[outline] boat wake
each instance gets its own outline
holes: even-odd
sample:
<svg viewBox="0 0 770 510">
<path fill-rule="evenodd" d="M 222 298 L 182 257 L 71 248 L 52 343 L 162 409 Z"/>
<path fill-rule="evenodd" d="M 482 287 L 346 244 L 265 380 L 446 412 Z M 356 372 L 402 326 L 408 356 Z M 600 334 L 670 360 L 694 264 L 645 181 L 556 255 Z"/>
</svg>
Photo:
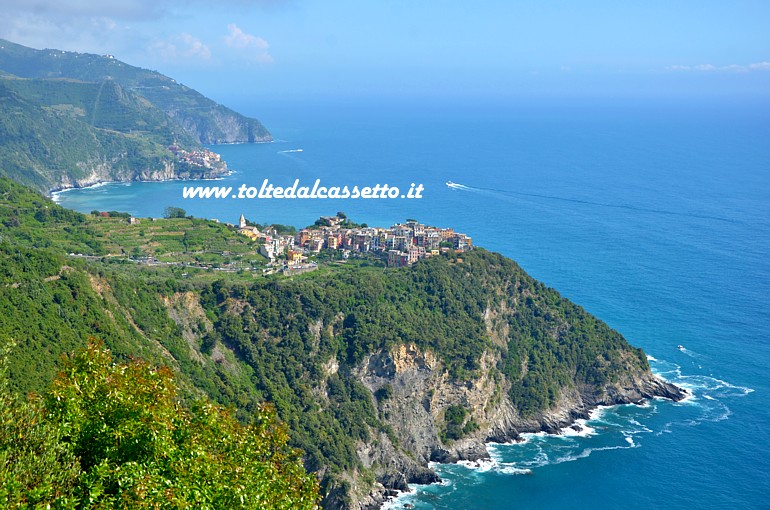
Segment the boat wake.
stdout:
<svg viewBox="0 0 770 510">
<path fill-rule="evenodd" d="M 556 195 L 533 193 L 510 189 L 501 189 L 484 187 L 470 186 L 447 181 L 446 186 L 452 189 L 471 192 L 488 194 L 502 198 L 508 197 L 509 198 L 517 196 L 559 201 L 615 209 L 621 209 L 639 212 L 713 220 L 730 223 L 738 223 L 734 220 L 722 217 L 704 214 L 691 213 L 687 213 L 679 211 L 642 207 L 628 204 L 619 204 L 580 199 Z"/>
<path fill-rule="evenodd" d="M 456 190 L 467 191 L 476 191 L 474 188 L 450 181 L 448 181 L 445 183 L 448 188 Z"/>
</svg>

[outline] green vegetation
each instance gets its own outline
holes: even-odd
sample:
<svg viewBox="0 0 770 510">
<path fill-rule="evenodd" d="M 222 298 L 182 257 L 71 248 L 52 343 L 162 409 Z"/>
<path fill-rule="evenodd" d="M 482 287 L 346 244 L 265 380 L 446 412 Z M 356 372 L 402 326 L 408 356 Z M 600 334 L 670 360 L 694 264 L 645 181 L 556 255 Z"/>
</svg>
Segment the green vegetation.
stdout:
<svg viewBox="0 0 770 510">
<path fill-rule="evenodd" d="M 110 352 L 98 344 L 90 344 L 67 361 L 45 396 L 25 400 L 11 395 L 3 385 L 0 395 L 3 404 L 0 410 L 0 504 L 4 508 L 194 508 L 209 509 L 239 508 L 312 509 L 318 502 L 318 487 L 314 478 L 305 473 L 296 452 L 287 446 L 288 434 L 269 406 L 260 407 L 249 426 L 240 424 L 230 411 L 203 400 L 194 401 L 188 408 L 180 404 L 171 371 L 138 361 L 122 364 L 113 363 Z"/>
<path fill-rule="evenodd" d="M 0 236 L 13 245 L 31 248 L 56 248 L 58 253 L 65 254 L 71 253 L 104 258 L 112 263 L 126 262 L 130 259 L 152 258 L 158 262 L 180 270 L 178 277 L 184 272 L 192 273 L 196 268 L 217 268 L 233 271 L 264 266 L 266 259 L 257 253 L 258 245 L 222 223 L 185 217 L 184 210 L 171 208 L 177 217 L 170 219 L 156 219 L 140 218 L 130 222 L 130 215 L 113 211 L 104 213 L 94 210 L 90 216 L 67 210 L 7 179 L 0 178 L 0 223 L 9 229 Z"/>
<path fill-rule="evenodd" d="M 359 224 L 350 220 L 345 213 L 340 211 L 336 213 L 337 225 L 341 228 L 369 228 L 366 223 Z M 321 227 L 325 227 L 332 226 L 332 223 L 328 217 L 321 217 L 312 224 L 306 227 L 310 229 L 318 229 Z"/>
<path fill-rule="evenodd" d="M 58 363 L 61 355 L 82 349 L 88 336 L 101 337 L 121 363 L 138 356 L 152 367 L 166 365 L 175 373 L 181 398 L 190 410 L 202 395 L 233 409 L 237 418 L 246 424 L 270 401 L 279 419 L 288 425 L 288 445 L 304 450 L 304 467 L 320 474 L 322 490 L 345 486 L 345 476 L 366 474 L 355 447 L 385 436 L 398 443 L 381 405 L 394 395 L 387 385 L 374 395 L 355 375 L 369 355 L 411 344 L 436 356 L 452 381 L 467 382 L 481 376 L 494 378 L 523 416 L 532 416 L 556 405 L 565 390 L 596 390 L 649 368 L 643 352 L 628 345 L 621 335 L 525 273 L 515 262 L 479 248 L 457 257 L 453 252 L 423 260 L 407 268 L 385 269 L 365 260 L 327 264 L 317 271 L 289 278 L 161 265 L 151 266 L 128 261 L 133 251 L 179 261 L 226 251 L 248 260 L 255 247 L 246 239 L 219 223 L 189 218 L 142 220 L 133 226 L 125 218 L 84 215 L 67 211 L 19 185 L 0 178 L 0 315 L 0 340 L 13 339 L 17 345 L 8 358 L 9 389 L 15 393 L 44 392 L 57 372 L 72 365 Z M 40 459 L 60 467 L 40 470 L 41 476 L 67 476 L 76 467 L 66 450 L 55 450 L 57 433 L 40 429 L 38 440 L 48 453 Z M 450 442 L 473 432 L 479 426 L 462 406 L 444 408 L 441 440 Z M 23 407 L 21 421 L 37 421 L 41 408 Z M 480 362 L 485 351 L 499 362 L 491 367 Z M 68 253 L 99 255 L 93 258 L 72 256 Z M 116 474 L 105 470 L 106 481 Z"/>
<path fill-rule="evenodd" d="M 275 230 L 278 235 L 292 235 L 296 234 L 296 227 L 290 225 L 276 224 L 252 224 L 261 231 L 264 231 L 270 228 Z"/>
<path fill-rule="evenodd" d="M 466 424 L 466 418 L 469 414 L 467 409 L 460 405 L 454 404 L 448 407 L 445 411 L 444 420 L 444 425 L 440 433 L 442 441 L 446 442 L 456 440 L 468 434 L 473 432 L 479 428 L 478 424 L 471 419 Z"/>
<path fill-rule="evenodd" d="M 85 168 L 79 167 L 78 163 L 92 167 L 105 162 L 107 153 L 124 154 L 127 156 L 111 164 L 114 173 L 128 172 L 131 165 L 137 164 L 141 167 L 156 166 L 162 162 L 150 160 L 159 154 L 158 148 L 134 138 L 129 138 L 118 133 L 100 130 L 75 117 L 52 110 L 46 110 L 7 86 L 13 79 L 0 78 L 0 131 L 3 135 L 0 142 L 0 175 L 8 176 L 43 191 L 59 185 L 63 179 L 83 179 L 91 172 Z"/>
<path fill-rule="evenodd" d="M 110 254 L 113 258 L 127 255 L 133 258 L 142 257 L 152 257 L 160 262 L 191 267 L 204 266 L 235 270 L 240 268 L 263 267 L 266 259 L 257 253 L 258 245 L 247 237 L 239 234 L 225 225 L 211 221 L 185 217 L 152 220 L 148 219 L 136 219 L 133 224 L 123 219 L 103 218 L 88 218 L 89 225 L 98 237 L 104 252 Z"/>
<path fill-rule="evenodd" d="M 164 213 L 164 218 L 182 218 L 186 217 L 186 212 L 184 209 L 177 207 L 172 207 L 170 206 L 165 208 Z"/>
<path fill-rule="evenodd" d="M 220 174 L 223 168 L 208 169 L 177 160 L 167 148 L 173 144 L 189 149 L 198 148 L 200 144 L 221 141 L 261 141 L 270 139 L 270 135 L 258 121 L 244 117 L 220 105 L 156 72 L 133 67 L 109 57 L 51 50 L 38 51 L 0 39 L 0 173 L 43 192 L 81 182 L 91 183 L 97 180 L 133 180 L 137 178 L 202 177 Z"/>
<path fill-rule="evenodd" d="M 101 84 L 111 80 L 125 90 L 137 95 L 167 115 L 179 126 L 184 126 L 189 135 L 201 143 L 268 141 L 272 139 L 269 133 L 259 121 L 241 115 L 207 98 L 201 94 L 157 72 L 132 66 L 112 57 L 48 49 L 37 50 L 0 39 L 0 70 L 24 78 L 49 79 L 62 79 Z M 231 125 L 237 126 L 236 130 L 232 131 Z"/>
</svg>

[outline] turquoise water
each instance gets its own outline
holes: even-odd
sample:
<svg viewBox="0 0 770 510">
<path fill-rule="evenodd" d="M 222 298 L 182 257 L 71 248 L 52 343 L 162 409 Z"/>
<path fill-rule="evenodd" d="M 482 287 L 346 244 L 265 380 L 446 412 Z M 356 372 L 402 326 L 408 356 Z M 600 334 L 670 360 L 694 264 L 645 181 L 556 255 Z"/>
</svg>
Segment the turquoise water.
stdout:
<svg viewBox="0 0 770 510">
<path fill-rule="evenodd" d="M 235 222 L 242 211 L 252 221 L 307 225 L 318 216 L 343 211 L 358 221 L 384 226 L 410 217 L 470 234 L 476 243 L 517 260 L 526 270 L 609 323 L 649 354 L 655 372 L 694 391 L 694 397 L 680 404 L 657 400 L 643 406 L 623 406 L 597 411 L 585 436 L 529 436 L 523 444 L 491 446 L 493 461 L 479 466 L 437 466 L 445 484 L 417 488 L 394 504 L 436 509 L 549 508 L 770 508 L 770 487 L 770 187 L 770 104 L 542 104 L 538 105 L 341 103 L 270 105 L 255 111 L 279 140 L 273 144 L 216 146 L 236 173 L 215 184 L 258 186 L 265 177 L 279 185 L 319 178 L 330 185 L 371 185 L 383 182 L 406 189 L 413 182 L 425 185 L 423 200 L 335 201 L 183 200 L 180 182 L 119 184 L 60 194 L 61 204 L 83 211 L 119 209 L 141 216 L 160 216 L 167 205 L 181 206 L 193 215 Z M 456 189 L 446 187 L 446 180 L 463 185 Z"/>
</svg>

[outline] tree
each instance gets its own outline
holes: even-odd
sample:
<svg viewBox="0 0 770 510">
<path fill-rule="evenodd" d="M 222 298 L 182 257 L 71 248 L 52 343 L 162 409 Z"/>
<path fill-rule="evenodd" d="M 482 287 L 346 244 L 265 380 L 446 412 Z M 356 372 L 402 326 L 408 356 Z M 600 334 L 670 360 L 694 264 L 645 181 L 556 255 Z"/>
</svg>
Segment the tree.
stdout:
<svg viewBox="0 0 770 510">
<path fill-rule="evenodd" d="M 185 209 L 177 207 L 169 206 L 164 209 L 164 218 L 186 218 L 186 213 Z"/>
<path fill-rule="evenodd" d="M 318 483 L 303 468 L 297 451 L 287 446 L 288 434 L 285 425 L 279 423 L 271 406 L 262 406 L 256 413 L 251 424 L 245 426 L 238 422 L 231 411 L 202 400 L 193 402 L 187 407 L 180 402 L 171 370 L 136 360 L 126 364 L 114 364 L 110 352 L 100 343 L 92 343 L 65 361 L 65 366 L 46 395 L 27 402 L 3 392 L 0 428 L 0 505 L 4 508 L 25 508 L 31 506 L 58 508 L 189 508 L 216 509 L 232 508 L 311 509 L 318 503 Z"/>
</svg>

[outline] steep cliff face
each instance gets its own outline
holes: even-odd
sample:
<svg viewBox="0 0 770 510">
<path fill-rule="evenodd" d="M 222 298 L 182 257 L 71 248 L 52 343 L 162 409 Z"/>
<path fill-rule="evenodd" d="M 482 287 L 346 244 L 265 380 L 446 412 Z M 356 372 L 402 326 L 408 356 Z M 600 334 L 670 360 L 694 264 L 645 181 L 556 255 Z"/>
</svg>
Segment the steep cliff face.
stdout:
<svg viewBox="0 0 770 510">
<path fill-rule="evenodd" d="M 378 402 L 381 416 L 393 429 L 401 447 L 413 453 L 424 467 L 428 461 L 451 461 L 459 458 L 476 459 L 486 456 L 483 444 L 479 447 L 478 442 L 465 439 L 455 442 L 450 446 L 444 444 L 439 437 L 445 411 L 451 405 L 460 405 L 471 410 L 473 419 L 482 420 L 486 423 L 499 411 L 501 385 L 502 381 L 490 367 L 491 357 L 487 352 L 481 357 L 481 377 L 465 382 L 453 381 L 438 359 L 430 351 L 424 352 L 414 345 L 402 345 L 389 352 L 380 352 L 371 356 L 356 374 L 374 395 L 386 387 L 391 388 L 389 397 Z"/>
<path fill-rule="evenodd" d="M 52 184 L 51 191 L 59 191 L 68 189 L 85 187 L 106 182 L 155 181 L 199 179 L 212 179 L 227 175 L 228 170 L 225 164 L 215 168 L 211 168 L 195 166 L 170 160 L 159 160 L 150 167 L 129 169 L 119 160 L 107 161 L 103 160 L 91 160 L 78 163 L 80 176 L 75 176 L 69 173 L 58 176 L 56 181 Z"/>
<path fill-rule="evenodd" d="M 373 354 L 356 370 L 356 375 L 371 392 L 374 399 L 385 387 L 390 388 L 388 399 L 379 399 L 378 406 L 382 419 L 393 429 L 397 447 L 386 434 L 378 437 L 376 444 L 362 444 L 358 451 L 364 466 L 374 470 L 382 489 L 351 503 L 350 508 L 376 508 L 388 495 L 388 489 L 405 490 L 407 483 L 430 483 L 439 479 L 428 466 L 429 461 L 448 463 L 464 460 L 474 461 L 489 458 L 486 442 L 516 442 L 521 433 L 544 431 L 555 434 L 580 418 L 587 418 L 590 411 L 598 406 L 642 402 L 645 398 L 662 397 L 679 400 L 686 396 L 682 390 L 657 378 L 648 371 L 636 370 L 627 377 L 609 385 L 597 387 L 565 388 L 556 406 L 530 416 L 523 417 L 506 393 L 511 384 L 496 368 L 501 360 L 494 353 L 486 352 L 482 355 L 480 377 L 467 381 L 453 380 L 436 356 L 413 345 L 402 345 L 392 350 Z M 455 405 L 468 410 L 463 424 L 474 423 L 479 427 L 458 440 L 446 441 L 441 439 L 441 430 L 445 427 L 447 411 Z"/>
<path fill-rule="evenodd" d="M 11 371 L 20 390 L 38 390 L 51 382 L 58 354 L 72 351 L 90 336 L 102 337 L 116 354 L 161 363 L 177 371 L 186 394 L 196 397 L 203 392 L 234 409 L 246 421 L 263 402 L 272 402 L 291 433 L 292 446 L 302 449 L 306 466 L 322 481 L 325 509 L 376 508 L 390 492 L 412 483 L 430 483 L 438 479 L 427 463 L 487 458 L 486 441 L 515 441 L 522 432 L 545 431 L 555 433 L 596 406 L 632 402 L 657 396 L 680 400 L 684 393 L 652 376 L 644 352 L 630 345 L 618 332 L 525 273 L 514 261 L 479 248 L 457 257 L 451 253 L 418 262 L 406 268 L 387 269 L 361 264 L 334 265 L 298 278 L 259 278 L 247 284 L 229 279 L 178 280 L 161 270 L 145 271 L 138 265 L 66 257 L 65 246 L 85 247 L 101 254 L 102 246 L 87 216 L 65 210 L 6 179 L 0 179 L 0 223 L 4 227 L 0 258 L 4 271 L 0 282 L 7 290 L 0 333 L 21 343 Z M 168 165 L 144 173 L 144 178 L 167 178 L 180 173 Z M 103 161 L 86 178 L 97 181 L 109 168 Z"/>
<path fill-rule="evenodd" d="M 219 286 L 203 294 L 211 312 L 219 318 L 213 323 L 218 342 L 254 370 L 253 382 L 261 393 L 278 403 L 282 417 L 293 429 L 295 444 L 307 452 L 307 465 L 324 480 L 324 508 L 365 509 L 378 507 L 391 490 L 405 489 L 408 483 L 430 483 L 438 480 L 428 463 L 488 458 L 486 443 L 516 441 L 523 432 L 547 431 L 555 434 L 597 406 L 634 402 L 658 396 L 681 400 L 683 391 L 652 376 L 644 352 L 629 345 L 621 334 L 535 280 L 509 259 L 478 249 L 459 257 L 435 257 L 401 270 L 355 270 L 231 289 Z"/>
<path fill-rule="evenodd" d="M 167 110 L 167 114 L 182 127 L 185 131 L 204 144 L 233 143 L 252 143 L 272 141 L 272 137 L 265 127 L 256 120 L 245 117 L 221 106 L 210 107 L 205 116 L 198 111 L 182 109 L 176 110 L 172 109 Z"/>
<path fill-rule="evenodd" d="M 153 180 L 221 176 L 222 169 L 184 168 L 167 149 L 173 145 L 189 151 L 200 148 L 200 144 L 271 141 L 271 134 L 258 120 L 244 116 L 159 73 L 134 67 L 110 57 L 52 50 L 36 50 L 0 40 L 0 173 L 43 192 L 107 181 Z"/>
<path fill-rule="evenodd" d="M 406 489 L 408 483 L 429 483 L 439 481 L 428 463 L 488 458 L 486 442 L 515 441 L 523 432 L 544 431 L 555 433 L 598 405 L 634 402 L 654 396 L 682 399 L 682 391 L 653 377 L 642 352 L 628 344 L 619 333 L 528 276 L 509 259 L 478 249 L 457 257 L 435 257 L 398 270 L 360 267 L 336 267 L 295 279 L 264 279 L 250 285 L 222 282 L 185 284 L 120 267 L 116 273 L 107 265 L 89 279 L 94 312 L 105 307 L 104 314 L 90 320 L 83 330 L 112 331 L 125 355 L 132 355 L 143 344 L 152 356 L 179 371 L 184 387 L 193 395 L 204 392 L 248 418 L 261 402 L 272 402 L 290 430 L 293 446 L 303 450 L 306 467 L 322 481 L 325 509 L 377 508 L 392 491 Z M 63 285 L 72 275 L 54 270 L 55 283 Z M 67 316 L 53 313 L 52 320 L 65 321 Z M 44 309 L 55 310 L 54 304 L 41 303 Z"/>
</svg>

